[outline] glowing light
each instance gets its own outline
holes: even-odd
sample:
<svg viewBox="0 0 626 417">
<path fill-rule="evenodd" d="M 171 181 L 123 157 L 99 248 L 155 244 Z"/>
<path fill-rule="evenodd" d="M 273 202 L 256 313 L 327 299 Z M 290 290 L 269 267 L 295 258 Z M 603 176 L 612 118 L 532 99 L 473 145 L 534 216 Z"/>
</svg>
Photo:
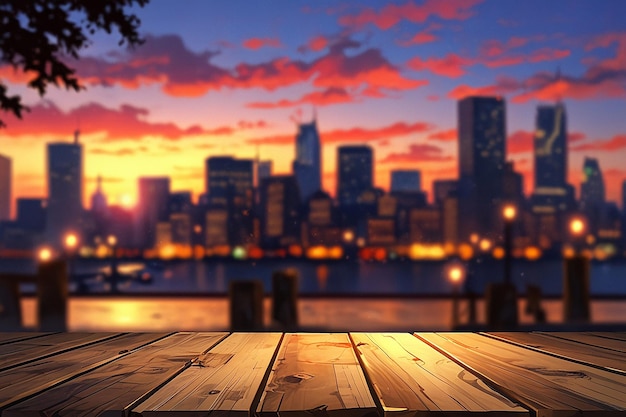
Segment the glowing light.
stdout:
<svg viewBox="0 0 626 417">
<path fill-rule="evenodd" d="M 516 208 L 514 205 L 508 204 L 504 206 L 502 214 L 503 214 L 504 219 L 508 221 L 512 221 L 516 216 L 517 215 Z"/>
<path fill-rule="evenodd" d="M 175 246 L 170 244 L 167 244 L 160 247 L 159 252 L 159 257 L 163 259 L 172 259 L 176 254 L 176 250 Z"/>
<path fill-rule="evenodd" d="M 529 260 L 533 261 L 538 259 L 541 258 L 542 253 L 540 248 L 533 246 L 529 246 L 525 248 L 524 252 L 524 256 Z"/>
<path fill-rule="evenodd" d="M 474 253 L 471 245 L 465 243 L 460 245 L 459 244 L 458 253 L 459 257 L 464 260 L 468 260 L 472 258 Z"/>
<path fill-rule="evenodd" d="M 488 239 L 482 239 L 480 242 L 479 246 L 481 250 L 485 252 L 490 250 L 492 246 L 492 242 Z"/>
<path fill-rule="evenodd" d="M 349 243 L 350 243 L 354 240 L 355 236 L 353 231 L 351 230 L 345 230 L 343 234 L 343 238 L 344 242 Z"/>
<path fill-rule="evenodd" d="M 501 259 L 505 256 L 505 252 L 503 248 L 501 247 L 497 247 L 493 249 L 492 256 L 497 259 Z"/>
<path fill-rule="evenodd" d="M 470 241 L 473 245 L 474 244 L 478 243 L 479 239 L 479 235 L 476 233 L 472 233 L 470 236 Z"/>
<path fill-rule="evenodd" d="M 571 220 L 570 225 L 570 230 L 573 235 L 578 236 L 583 234 L 585 229 L 585 224 L 583 220 L 579 218 L 575 218 Z"/>
<path fill-rule="evenodd" d="M 194 226 L 194 233 L 199 234 L 202 232 L 202 226 L 198 224 Z"/>
<path fill-rule="evenodd" d="M 592 235 L 590 234 L 586 236 L 585 240 L 588 245 L 591 245 L 595 244 L 596 240 L 596 238 Z"/>
<path fill-rule="evenodd" d="M 312 246 L 307 249 L 306 256 L 310 259 L 323 259 L 328 257 L 328 249 L 324 246 Z"/>
<path fill-rule="evenodd" d="M 123 194 L 119 196 L 119 204 L 123 207 L 129 209 L 133 207 L 134 203 L 133 199 L 130 194 Z"/>
<path fill-rule="evenodd" d="M 107 241 L 110 246 L 115 246 L 117 243 L 117 239 L 115 235 L 110 235 L 107 237 Z"/>
<path fill-rule="evenodd" d="M 235 246 L 232 252 L 232 255 L 234 259 L 241 260 L 245 259 L 247 255 L 245 248 L 241 246 Z"/>
<path fill-rule="evenodd" d="M 445 258 L 446 254 L 444 247 L 441 245 L 432 245 L 416 244 L 412 244 L 409 249 L 409 253 L 408 254 L 411 259 L 441 259 Z"/>
<path fill-rule="evenodd" d="M 65 246 L 69 249 L 75 249 L 78 244 L 78 239 L 77 235 L 73 233 L 70 233 L 65 236 L 65 241 L 64 239 Z"/>
<path fill-rule="evenodd" d="M 52 252 L 50 248 L 42 248 L 39 250 L 38 257 L 40 261 L 45 262 L 50 261 L 52 258 Z"/>
<path fill-rule="evenodd" d="M 455 267 L 451 267 L 449 271 L 448 276 L 449 279 L 452 283 L 457 284 L 461 282 L 463 278 L 463 269 L 459 266 L 453 266 Z"/>
</svg>

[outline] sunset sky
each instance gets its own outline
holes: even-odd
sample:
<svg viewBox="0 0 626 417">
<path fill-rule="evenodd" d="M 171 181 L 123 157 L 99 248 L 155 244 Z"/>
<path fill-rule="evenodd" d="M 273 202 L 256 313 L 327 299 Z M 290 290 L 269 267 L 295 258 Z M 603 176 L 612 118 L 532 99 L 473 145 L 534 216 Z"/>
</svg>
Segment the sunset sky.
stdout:
<svg viewBox="0 0 626 417">
<path fill-rule="evenodd" d="M 31 110 L 21 121 L 2 114 L 9 127 L 0 131 L 0 153 L 13 157 L 14 197 L 45 196 L 45 143 L 52 141 L 71 141 L 74 129 L 80 127 L 85 159 L 85 204 L 94 190 L 97 174 L 104 177 L 103 187 L 111 203 L 119 203 L 124 195 L 135 198 L 138 176 L 170 175 L 173 190 L 191 190 L 196 196 L 204 191 L 204 158 L 221 154 L 250 158 L 273 159 L 275 173 L 290 172 L 297 121 L 310 121 L 315 107 L 323 148 L 323 186 L 334 195 L 337 145 L 369 143 L 375 149 L 376 185 L 388 189 L 390 169 L 407 168 L 422 169 L 423 187 L 430 191 L 432 179 L 457 177 L 456 100 L 467 95 L 502 95 L 507 99 L 507 156 L 525 176 L 526 192 L 532 191 L 532 136 L 537 105 L 562 99 L 567 109 L 570 153 L 569 180 L 578 187 L 584 156 L 598 157 L 607 182 L 608 197 L 616 201 L 621 198 L 621 183 L 626 177 L 626 0 L 566 0 L 502 1 L 498 0 L 332 1 L 156 1 L 137 11 L 146 43 L 133 51 L 117 47 L 118 37 L 98 34 L 80 61 L 72 63 L 87 90 L 79 93 L 51 88 L 43 101 L 23 84 L 29 75 L 17 74 L 9 67 L 0 67 L 0 80 L 9 86 L 9 93 L 22 93 Z"/>
</svg>

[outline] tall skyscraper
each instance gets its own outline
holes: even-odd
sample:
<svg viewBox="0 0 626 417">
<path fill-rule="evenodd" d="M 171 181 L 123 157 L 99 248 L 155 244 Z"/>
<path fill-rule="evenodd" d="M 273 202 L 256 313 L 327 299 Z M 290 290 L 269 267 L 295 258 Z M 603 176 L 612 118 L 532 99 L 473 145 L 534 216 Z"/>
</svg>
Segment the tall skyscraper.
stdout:
<svg viewBox="0 0 626 417">
<path fill-rule="evenodd" d="M 461 239 L 465 239 L 472 233 L 476 232 L 482 235 L 492 235 L 498 233 L 498 226 L 500 219 L 499 210 L 503 189 L 502 177 L 506 153 L 506 139 L 505 104 L 504 99 L 497 97 L 468 97 L 459 101 L 458 106 L 459 168 L 459 205 L 464 210 L 459 214 L 464 217 L 464 222 L 459 222 Z"/>
<path fill-rule="evenodd" d="M 391 183 L 390 192 L 421 192 L 421 172 L 418 170 L 391 170 Z"/>
<path fill-rule="evenodd" d="M 252 213 L 254 198 L 253 188 L 254 174 L 254 161 L 246 159 L 237 159 L 227 156 L 219 156 L 206 159 L 206 180 L 209 204 L 214 209 L 223 208 L 227 210 L 228 216 L 228 235 L 226 240 L 232 245 L 237 245 L 251 243 L 254 238 L 254 223 Z"/>
<path fill-rule="evenodd" d="M 373 149 L 369 146 L 339 146 L 337 152 L 337 198 L 341 206 L 356 206 L 359 195 L 364 191 L 373 188 Z"/>
<path fill-rule="evenodd" d="M 143 248 L 152 248 L 158 246 L 157 235 L 157 224 L 161 222 L 167 222 L 169 219 L 168 204 L 170 191 L 170 179 L 167 177 L 142 177 L 138 179 L 139 197 L 137 208 L 137 244 Z"/>
<path fill-rule="evenodd" d="M 263 180 L 260 186 L 261 206 L 260 210 L 261 218 L 261 227 L 262 243 L 264 247 L 273 248 L 299 243 L 301 240 L 301 235 L 300 214 L 298 209 L 300 204 L 299 190 L 295 176 L 273 176 Z"/>
<path fill-rule="evenodd" d="M 48 195 L 46 231 L 48 243 L 57 246 L 62 245 L 64 235 L 68 232 L 81 233 L 83 213 L 83 178 L 82 145 L 78 142 L 79 132 L 75 131 L 74 143 L 49 143 L 47 147 Z"/>
<path fill-rule="evenodd" d="M 97 180 L 97 186 L 96 191 L 92 194 L 91 199 L 91 210 L 96 214 L 101 216 L 105 214 L 107 210 L 107 200 L 102 190 L 102 177 L 98 175 Z"/>
<path fill-rule="evenodd" d="M 296 137 L 296 152 L 295 159 L 293 163 L 293 171 L 300 189 L 300 196 L 303 202 L 307 200 L 317 191 L 321 189 L 321 150 L 320 139 L 315 119 L 310 123 L 300 124 L 298 133 Z"/>
<path fill-rule="evenodd" d="M 10 158 L 0 154 L 0 220 L 10 220 L 11 208 L 11 201 L 12 195 L 11 191 L 12 173 L 12 162 Z"/>
<path fill-rule="evenodd" d="M 256 166 L 257 170 L 256 171 L 256 187 L 258 187 L 263 179 L 270 177 L 272 175 L 273 161 L 271 160 L 258 160 Z"/>
</svg>

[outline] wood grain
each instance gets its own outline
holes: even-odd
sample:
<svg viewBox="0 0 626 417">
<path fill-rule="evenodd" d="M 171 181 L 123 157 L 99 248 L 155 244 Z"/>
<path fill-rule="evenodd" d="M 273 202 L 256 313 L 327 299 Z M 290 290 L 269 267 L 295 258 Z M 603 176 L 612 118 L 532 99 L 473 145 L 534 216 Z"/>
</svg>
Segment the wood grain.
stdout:
<svg viewBox="0 0 626 417">
<path fill-rule="evenodd" d="M 311 334 L 286 334 L 274 363 L 266 386 L 257 409 L 257 416 L 278 416 L 310 414 L 324 416 L 377 416 L 377 409 L 347 334 Z"/>
<path fill-rule="evenodd" d="M 32 416 L 50 415 L 59 416 L 80 416 L 121 415 L 190 365 L 192 360 L 209 349 L 225 337 L 227 333 L 195 333 L 181 332 L 167 337 L 140 349 L 124 357 L 64 383 L 9 408 L 3 411 L 2 417 L 19 416 L 23 415 Z"/>
<path fill-rule="evenodd" d="M 0 410 L 10 406 L 26 398 L 44 391 L 54 386 L 69 380 L 74 377 L 120 358 L 141 347 L 169 335 L 166 333 L 133 333 L 118 337 L 56 355 L 50 359 L 39 360 L 0 372 Z"/>
<path fill-rule="evenodd" d="M 589 346 L 596 346 L 622 353 L 626 353 L 626 342 L 612 337 L 606 337 L 612 334 L 604 334 L 580 332 L 553 332 L 551 333 L 541 333 L 550 337 L 569 340 L 572 341 Z"/>
<path fill-rule="evenodd" d="M 351 333 L 350 335 L 362 360 L 366 373 L 373 385 L 382 405 L 385 416 L 406 415 L 414 415 L 424 413 L 444 415 L 467 416 L 482 412 L 496 412 L 502 416 L 529 416 L 528 411 L 490 388 L 481 380 L 422 341 L 407 333 Z"/>
<path fill-rule="evenodd" d="M 147 416 L 157 414 L 177 413 L 175 415 L 206 415 L 210 412 L 212 416 L 229 415 L 227 416 L 246 415 L 251 413 L 253 402 L 258 392 L 281 339 L 282 333 L 237 333 L 231 335 L 207 353 L 203 355 L 191 366 L 131 411 Z"/>
<path fill-rule="evenodd" d="M 57 333 L 44 336 L 25 340 L 10 344 L 0 345 L 0 371 L 26 363 L 35 360 L 53 355 L 93 343 L 115 337 L 120 335 L 120 333 Z"/>
<path fill-rule="evenodd" d="M 468 333 L 417 333 L 419 337 L 451 355 L 458 361 L 482 375 L 509 397 L 513 398 L 536 412 L 538 417 L 545 416 L 598 415 L 606 416 L 622 415 L 626 409 L 626 377 L 519 347 L 481 335 Z"/>
<path fill-rule="evenodd" d="M 592 346 L 583 344 L 569 340 L 552 337 L 543 334 L 519 332 L 497 332 L 495 333 L 488 333 L 492 336 L 507 340 L 536 350 L 541 352 L 545 352 L 556 355 L 565 359 L 569 359 L 623 373 L 626 375 L 626 353 L 619 352 L 596 346 Z"/>
<path fill-rule="evenodd" d="M 39 337 L 44 336 L 51 333 L 31 332 L 0 332 L 0 345 L 17 342 L 18 341 L 30 339 Z"/>
</svg>

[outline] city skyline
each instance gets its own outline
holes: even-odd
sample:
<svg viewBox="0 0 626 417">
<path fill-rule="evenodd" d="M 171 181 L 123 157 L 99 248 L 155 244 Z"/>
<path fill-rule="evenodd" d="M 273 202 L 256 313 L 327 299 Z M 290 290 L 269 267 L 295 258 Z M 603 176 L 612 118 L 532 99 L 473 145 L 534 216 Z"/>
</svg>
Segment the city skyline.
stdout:
<svg viewBox="0 0 626 417">
<path fill-rule="evenodd" d="M 388 190 L 392 169 L 420 169 L 424 191 L 431 193 L 433 179 L 457 178 L 456 101 L 466 95 L 501 95 L 507 101 L 507 157 L 524 176 L 527 197 L 534 189 L 533 141 L 536 107 L 563 101 L 567 110 L 569 156 L 567 178 L 578 191 L 585 156 L 599 160 L 604 176 L 607 199 L 621 202 L 621 183 L 626 174 L 621 162 L 626 146 L 625 94 L 626 40 L 619 17 L 626 12 L 624 2 L 568 2 L 566 14 L 562 2 L 502 6 L 492 1 L 403 1 L 383 4 L 367 2 L 336 7 L 324 2 L 314 4 L 281 2 L 266 10 L 222 4 L 189 3 L 187 9 L 173 12 L 166 2 L 151 4 L 137 11 L 147 43 L 134 51 L 116 50 L 115 39 L 99 35 L 77 66 L 79 77 L 89 89 L 77 94 L 52 89 L 45 102 L 23 89 L 24 76 L 0 67 L 0 77 L 13 91 L 22 93 L 33 110 L 21 121 L 7 118 L 8 128 L 0 131 L 1 153 L 13 158 L 13 198 L 45 196 L 45 144 L 61 140 L 70 143 L 71 131 L 81 129 L 86 181 L 82 200 L 86 207 L 101 175 L 103 191 L 114 205 L 126 198 L 136 200 L 138 176 L 169 176 L 172 190 L 190 190 L 196 199 L 204 190 L 204 160 L 210 156 L 231 155 L 237 158 L 273 160 L 275 174 L 289 174 L 294 159 L 297 124 L 310 121 L 316 108 L 322 151 L 322 188 L 334 196 L 337 145 L 364 144 L 374 147 L 375 185 Z"/>
</svg>

